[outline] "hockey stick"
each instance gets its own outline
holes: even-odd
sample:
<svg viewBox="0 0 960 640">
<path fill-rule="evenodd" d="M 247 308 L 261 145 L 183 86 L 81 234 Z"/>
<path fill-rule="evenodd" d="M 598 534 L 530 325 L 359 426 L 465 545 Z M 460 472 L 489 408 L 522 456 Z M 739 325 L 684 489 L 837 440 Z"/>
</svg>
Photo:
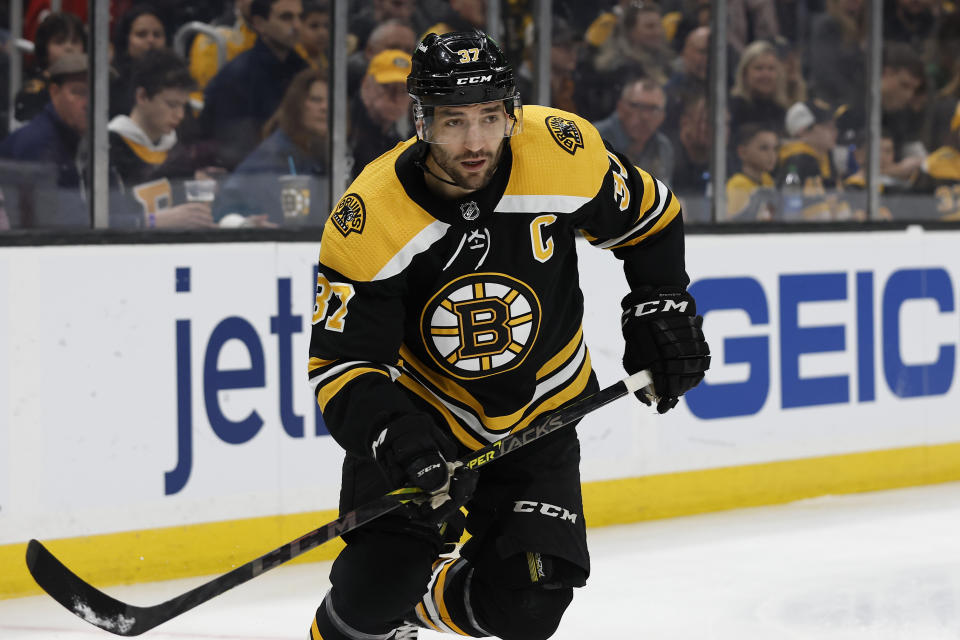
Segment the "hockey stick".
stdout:
<svg viewBox="0 0 960 640">
<path fill-rule="evenodd" d="M 402 488 L 369 502 L 314 530 L 251 561 L 163 603 L 144 607 L 126 604 L 100 591 L 76 575 L 35 539 L 27 543 L 26 562 L 29 570 L 38 585 L 64 607 L 87 622 L 119 636 L 137 636 L 318 546 L 396 509 L 405 503 L 423 497 L 422 491 L 411 488 Z M 626 394 L 642 390 L 653 398 L 650 373 L 644 369 L 598 392 L 551 413 L 540 416 L 528 426 L 462 458 L 459 462 L 469 468 L 478 468 L 576 421 L 591 412 Z"/>
</svg>

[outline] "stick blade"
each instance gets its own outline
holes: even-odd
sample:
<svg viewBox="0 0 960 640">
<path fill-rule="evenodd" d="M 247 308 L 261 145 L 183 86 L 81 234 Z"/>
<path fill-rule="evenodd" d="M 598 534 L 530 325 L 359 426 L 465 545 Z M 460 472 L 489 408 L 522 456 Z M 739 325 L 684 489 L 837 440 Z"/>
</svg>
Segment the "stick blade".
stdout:
<svg viewBox="0 0 960 640">
<path fill-rule="evenodd" d="M 34 579 L 41 588 L 69 611 L 83 620 L 104 630 L 122 636 L 133 636 L 140 635 L 154 626 L 147 618 L 142 608 L 128 605 L 96 589 L 77 576 L 61 562 L 37 540 L 31 539 L 28 544 L 26 555 L 27 567 Z"/>
</svg>

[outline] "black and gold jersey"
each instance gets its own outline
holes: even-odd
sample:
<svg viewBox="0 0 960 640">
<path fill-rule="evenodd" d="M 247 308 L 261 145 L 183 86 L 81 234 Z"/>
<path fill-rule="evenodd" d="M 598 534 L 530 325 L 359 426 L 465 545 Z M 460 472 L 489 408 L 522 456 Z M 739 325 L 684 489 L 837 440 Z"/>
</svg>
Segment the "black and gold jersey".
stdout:
<svg viewBox="0 0 960 640">
<path fill-rule="evenodd" d="M 850 206 L 840 196 L 843 190 L 843 182 L 838 182 L 837 173 L 830 155 L 818 151 L 805 142 L 793 141 L 782 144 L 779 154 L 777 185 L 782 188 L 788 174 L 793 170 L 797 173 L 801 181 L 803 197 L 803 207 L 799 214 L 800 219 L 811 221 L 822 220 L 842 220 L 851 218 Z M 785 217 L 790 217 L 789 213 L 785 211 Z"/>
<path fill-rule="evenodd" d="M 420 166 L 428 145 L 410 139 L 369 164 L 348 189 L 326 222 L 321 243 L 308 373 L 329 431 L 346 450 L 368 456 L 370 441 L 392 418 L 405 413 L 428 412 L 463 445 L 475 450 L 529 424 L 533 418 L 597 388 L 582 330 L 583 303 L 576 258 L 577 235 L 598 248 L 609 249 L 624 262 L 628 285 L 686 285 L 680 203 L 664 184 L 607 147 L 589 121 L 560 110 L 527 105 L 523 131 L 509 140 L 489 185 L 458 200 L 441 199 L 428 190 Z"/>
<path fill-rule="evenodd" d="M 960 150 L 950 146 L 943 146 L 931 153 L 926 159 L 921 173 L 915 185 L 917 191 L 934 195 L 926 217 L 952 221 L 960 220 Z"/>
<path fill-rule="evenodd" d="M 152 143 L 138 126 L 128 116 L 118 116 L 112 120 L 109 126 L 109 155 L 111 171 L 117 189 L 129 199 L 135 200 L 139 213 L 152 213 L 174 205 L 174 185 L 192 174 L 186 154 L 177 143 L 176 134 L 169 134 L 156 143 Z"/>
</svg>

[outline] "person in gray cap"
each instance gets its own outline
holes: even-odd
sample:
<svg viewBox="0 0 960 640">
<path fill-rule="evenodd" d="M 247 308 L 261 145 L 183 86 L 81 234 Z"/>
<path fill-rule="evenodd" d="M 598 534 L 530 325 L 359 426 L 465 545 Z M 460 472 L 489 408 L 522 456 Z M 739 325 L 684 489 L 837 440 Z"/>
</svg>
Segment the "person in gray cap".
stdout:
<svg viewBox="0 0 960 640">
<path fill-rule="evenodd" d="M 0 143 L 0 158 L 41 165 L 55 165 L 56 186 L 55 203 L 33 208 L 30 212 L 19 210 L 22 226 L 89 226 L 88 216 L 80 195 L 81 178 L 76 156 L 87 128 L 88 96 L 87 58 L 81 54 L 69 54 L 58 59 L 49 67 L 50 85 L 50 103 L 26 125 L 11 134 Z M 19 191 L 39 186 L 21 178 L 17 180 Z M 45 172 L 37 171 L 33 176 L 42 176 Z"/>
</svg>

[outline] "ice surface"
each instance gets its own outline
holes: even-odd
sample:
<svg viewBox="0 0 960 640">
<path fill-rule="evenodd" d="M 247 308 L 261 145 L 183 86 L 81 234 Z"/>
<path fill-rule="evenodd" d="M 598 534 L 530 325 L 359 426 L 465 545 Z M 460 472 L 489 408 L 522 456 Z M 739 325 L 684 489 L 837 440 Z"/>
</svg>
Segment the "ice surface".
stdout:
<svg viewBox="0 0 960 640">
<path fill-rule="evenodd" d="M 579 590 L 554 640 L 690 640 L 956 640 L 960 639 L 960 483 L 820 499 L 786 505 L 589 530 L 594 566 L 588 587 Z M 329 563 L 280 567 L 147 633 L 144 638 L 159 640 L 303 640 L 314 611 L 326 591 Z M 0 601 L 0 638 L 7 640 L 78 640 L 114 637 L 74 617 L 47 596 Z M 110 594 L 136 605 L 154 605 L 202 582 L 203 578 L 106 589 Z M 441 634 L 421 631 L 421 640 L 440 640 Z"/>
</svg>

